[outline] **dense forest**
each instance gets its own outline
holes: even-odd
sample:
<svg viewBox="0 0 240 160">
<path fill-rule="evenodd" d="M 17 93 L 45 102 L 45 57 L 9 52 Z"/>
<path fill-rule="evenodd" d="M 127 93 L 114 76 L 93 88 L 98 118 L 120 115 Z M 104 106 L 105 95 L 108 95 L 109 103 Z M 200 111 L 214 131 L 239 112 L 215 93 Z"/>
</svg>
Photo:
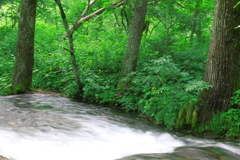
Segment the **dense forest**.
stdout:
<svg viewBox="0 0 240 160">
<path fill-rule="evenodd" d="M 24 93 L 31 90 L 39 90 L 59 92 L 66 96 L 86 102 L 95 103 L 112 107 L 117 107 L 136 112 L 170 129 L 189 129 L 203 133 L 211 133 L 228 137 L 240 137 L 240 57 L 239 53 L 240 47 L 240 31 L 238 27 L 240 22 L 240 7 L 237 0 L 190 0 L 186 1 L 180 0 L 114 0 L 110 1 L 104 0 L 58 0 L 52 1 L 38 0 L 0 0 L 0 94 L 4 95 Z"/>
</svg>

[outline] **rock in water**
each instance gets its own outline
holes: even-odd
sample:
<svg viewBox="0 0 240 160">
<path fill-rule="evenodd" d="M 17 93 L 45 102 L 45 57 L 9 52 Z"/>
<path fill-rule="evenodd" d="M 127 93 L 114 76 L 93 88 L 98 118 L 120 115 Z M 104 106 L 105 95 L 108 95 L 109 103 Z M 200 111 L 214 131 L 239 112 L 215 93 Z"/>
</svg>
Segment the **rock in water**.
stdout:
<svg viewBox="0 0 240 160">
<path fill-rule="evenodd" d="M 9 160 L 9 159 L 0 155 L 0 160 Z"/>
<path fill-rule="evenodd" d="M 212 160 L 239 160 L 240 155 L 237 155 L 233 153 L 230 151 L 217 147 L 194 147 L 188 146 L 186 147 L 180 147 L 174 150 L 174 152 L 170 153 L 160 153 L 144 154 L 140 154 L 124 157 L 117 160 L 194 160 L 201 160 L 205 159 Z"/>
</svg>

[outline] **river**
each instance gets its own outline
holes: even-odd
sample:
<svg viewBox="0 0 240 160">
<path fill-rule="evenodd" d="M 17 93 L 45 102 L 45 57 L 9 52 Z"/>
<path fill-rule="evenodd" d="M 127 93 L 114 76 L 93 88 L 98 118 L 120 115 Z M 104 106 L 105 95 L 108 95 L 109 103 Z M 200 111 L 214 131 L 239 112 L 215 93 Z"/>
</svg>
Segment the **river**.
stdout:
<svg viewBox="0 0 240 160">
<path fill-rule="evenodd" d="M 138 119 L 136 115 L 104 107 L 77 102 L 70 99 L 55 95 L 47 94 L 21 94 L 23 95 L 4 96 L 0 96 L 0 155 L 18 160 L 110 160 L 119 159 L 123 160 L 168 159 L 207 159 L 211 160 L 218 159 L 235 160 L 239 159 L 240 147 L 239 142 L 219 141 L 209 139 L 197 138 L 175 135 L 145 121 Z"/>
</svg>

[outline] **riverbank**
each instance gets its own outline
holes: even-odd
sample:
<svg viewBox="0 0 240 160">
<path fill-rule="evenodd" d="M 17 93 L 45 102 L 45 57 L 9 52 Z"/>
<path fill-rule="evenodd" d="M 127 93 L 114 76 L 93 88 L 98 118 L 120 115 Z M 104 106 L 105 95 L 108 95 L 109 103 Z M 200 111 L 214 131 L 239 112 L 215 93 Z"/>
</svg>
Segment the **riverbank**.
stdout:
<svg viewBox="0 0 240 160">
<path fill-rule="evenodd" d="M 173 127 L 174 128 L 168 129 L 167 129 L 168 131 L 173 133 L 174 134 L 184 135 L 188 137 L 192 137 L 203 138 L 219 140 L 225 140 L 237 142 L 240 142 L 240 141 L 239 137 L 230 137 L 230 138 L 225 135 L 220 135 L 210 132 L 199 132 L 188 127 L 189 128 L 185 128 L 181 129 Z M 68 97 L 65 95 L 57 91 L 53 91 L 37 90 L 27 92 L 30 94 L 51 94 L 63 97 Z M 114 108 L 114 109 L 126 111 L 127 110 L 120 106 L 115 106 L 111 104 L 104 104 L 104 105 L 96 103 L 92 103 L 85 100 L 73 99 L 75 100 L 90 104 L 100 105 L 109 108 Z M 140 119 L 151 122 L 151 123 L 160 126 L 158 127 L 162 127 L 166 128 L 166 126 L 164 124 L 160 123 L 155 123 L 157 122 L 153 119 L 152 119 L 145 115 L 138 113 L 138 115 L 139 119 Z M 130 111 L 128 112 L 132 112 L 136 113 L 134 111 Z"/>
</svg>

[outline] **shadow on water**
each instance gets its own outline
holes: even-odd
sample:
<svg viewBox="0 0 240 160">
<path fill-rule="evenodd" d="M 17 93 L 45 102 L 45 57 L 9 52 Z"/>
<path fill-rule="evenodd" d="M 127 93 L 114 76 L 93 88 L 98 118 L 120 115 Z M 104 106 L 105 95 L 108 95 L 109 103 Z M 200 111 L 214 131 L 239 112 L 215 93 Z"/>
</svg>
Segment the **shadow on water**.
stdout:
<svg viewBox="0 0 240 160">
<path fill-rule="evenodd" d="M 25 94 L 19 95 L 0 97 L 0 154 L 6 157 L 12 157 L 18 160 L 64 160 L 68 159 L 81 160 L 112 160 L 116 159 L 127 160 L 140 160 L 171 159 L 175 160 L 179 159 L 206 159 L 213 160 L 217 159 L 226 160 L 238 160 L 240 151 L 238 142 L 222 142 L 210 139 L 192 138 L 187 138 L 169 133 L 159 127 L 145 121 L 138 120 L 136 115 L 108 108 L 76 102 L 69 99 L 55 95 L 43 94 Z"/>
</svg>

